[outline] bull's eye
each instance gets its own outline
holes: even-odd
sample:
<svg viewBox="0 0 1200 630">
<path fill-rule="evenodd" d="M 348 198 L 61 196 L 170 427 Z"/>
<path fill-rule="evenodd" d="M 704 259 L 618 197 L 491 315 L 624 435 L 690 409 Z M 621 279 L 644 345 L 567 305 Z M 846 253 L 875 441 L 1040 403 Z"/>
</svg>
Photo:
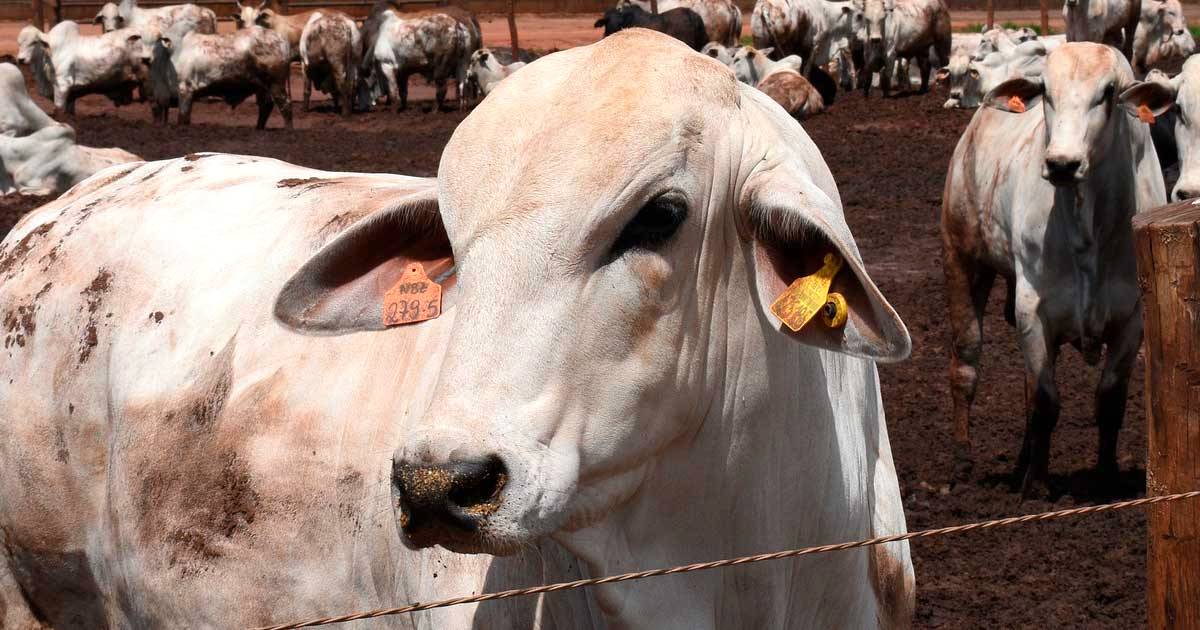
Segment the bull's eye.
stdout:
<svg viewBox="0 0 1200 630">
<path fill-rule="evenodd" d="M 1115 85 L 1110 83 L 1111 84 L 1107 85 L 1103 93 L 1102 102 L 1110 102 L 1115 92 Z"/>
<path fill-rule="evenodd" d="M 662 195 L 648 202 L 624 228 L 614 243 L 610 256 L 615 259 L 625 252 L 633 248 L 654 249 L 662 245 L 674 235 L 687 216 L 687 206 L 681 198 L 671 195 Z"/>
</svg>

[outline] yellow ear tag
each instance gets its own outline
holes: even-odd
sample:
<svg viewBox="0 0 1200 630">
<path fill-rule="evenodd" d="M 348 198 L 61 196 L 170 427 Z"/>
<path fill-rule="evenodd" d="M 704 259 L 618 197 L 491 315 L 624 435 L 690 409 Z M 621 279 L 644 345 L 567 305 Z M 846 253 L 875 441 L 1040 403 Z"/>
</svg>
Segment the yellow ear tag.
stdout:
<svg viewBox="0 0 1200 630">
<path fill-rule="evenodd" d="M 1010 111 L 1017 113 L 1024 113 L 1026 110 L 1026 105 L 1020 96 L 1014 95 L 1007 101 L 1007 106 Z"/>
<path fill-rule="evenodd" d="M 1144 104 L 1139 105 L 1137 111 L 1138 117 L 1143 123 L 1152 124 L 1155 122 L 1155 116 L 1151 110 Z"/>
<path fill-rule="evenodd" d="M 826 254 L 823 261 L 823 266 L 814 274 L 798 278 L 771 304 L 771 310 L 792 332 L 798 332 L 819 312 L 824 311 L 823 320 L 827 326 L 838 327 L 845 323 L 848 311 L 845 299 L 840 294 L 828 292 L 832 282 L 844 262 L 836 254 Z"/>
</svg>

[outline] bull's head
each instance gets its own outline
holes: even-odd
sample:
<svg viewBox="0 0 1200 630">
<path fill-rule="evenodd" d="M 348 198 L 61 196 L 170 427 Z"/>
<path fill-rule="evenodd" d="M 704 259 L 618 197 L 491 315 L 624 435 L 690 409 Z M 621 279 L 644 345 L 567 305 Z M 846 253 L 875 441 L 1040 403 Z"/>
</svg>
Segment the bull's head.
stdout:
<svg viewBox="0 0 1200 630">
<path fill-rule="evenodd" d="M 237 5 L 237 12 L 234 17 L 236 23 L 238 28 L 247 28 L 254 25 L 269 27 L 269 22 L 272 11 L 266 8 L 268 4 L 269 0 L 261 0 L 257 5 L 253 4 L 242 4 L 239 0 L 235 0 Z"/>
<path fill-rule="evenodd" d="M 1158 116 L 1170 109 L 1174 96 L 1159 84 L 1135 82 L 1129 63 L 1116 49 L 1087 41 L 1063 45 L 1047 57 L 1043 76 L 1012 79 L 1000 84 L 985 97 L 986 104 L 1001 110 L 1023 112 L 1042 103 L 1047 145 L 1042 175 L 1048 181 L 1058 186 L 1073 186 L 1087 178 L 1092 164 L 1107 153 L 1115 135 L 1112 128 L 1119 116 Z"/>
<path fill-rule="evenodd" d="M 888 19 L 895 6 L 884 0 L 864 0 L 858 35 L 868 50 L 876 54 L 882 54 Z"/>
<path fill-rule="evenodd" d="M 1147 83 L 1152 83 L 1169 92 L 1174 98 L 1174 115 L 1164 120 L 1171 124 L 1179 159 L 1179 177 L 1171 195 L 1172 200 L 1180 201 L 1200 197 L 1200 58 L 1192 57 L 1184 64 L 1180 73 L 1172 78 L 1158 70 L 1151 71 L 1146 78 Z"/>
<path fill-rule="evenodd" d="M 94 18 L 94 23 L 102 25 L 102 31 L 106 33 L 126 27 L 126 18 L 120 13 L 119 8 L 116 4 L 110 2 L 103 5 Z"/>
<path fill-rule="evenodd" d="M 406 432 L 393 457 L 396 513 L 406 542 L 417 547 L 439 544 L 460 552 L 507 553 L 543 536 L 563 536 L 608 518 L 634 496 L 650 474 L 661 474 L 684 444 L 756 428 L 731 426 L 735 406 L 754 416 L 772 396 L 793 396 L 799 384 L 786 377 L 800 362 L 817 366 L 837 353 L 878 360 L 901 360 L 911 347 L 904 326 L 868 276 L 842 214 L 836 186 L 815 145 L 786 112 L 759 91 L 738 83 L 728 68 L 666 36 L 633 29 L 595 44 L 547 56 L 510 78 L 514 88 L 485 101 L 458 127 L 442 155 L 437 193 L 407 198 L 351 227 L 314 255 L 284 286 L 275 305 L 276 318 L 295 329 L 316 334 L 385 334 L 381 311 L 384 293 L 415 260 L 434 270 L 452 258 L 456 275 L 442 280 L 444 319 L 415 325 L 451 327 L 441 363 L 401 366 L 438 373 L 430 405 L 421 418 L 396 418 Z M 845 261 L 832 286 L 847 299 L 844 325 L 815 321 L 792 333 L 769 308 L 796 278 L 813 274 L 832 260 Z"/>
</svg>

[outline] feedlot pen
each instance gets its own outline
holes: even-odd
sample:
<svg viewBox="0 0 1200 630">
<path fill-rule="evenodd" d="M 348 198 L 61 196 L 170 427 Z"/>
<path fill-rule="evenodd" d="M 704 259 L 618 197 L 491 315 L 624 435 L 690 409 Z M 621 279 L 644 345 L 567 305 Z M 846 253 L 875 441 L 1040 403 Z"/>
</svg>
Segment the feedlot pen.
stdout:
<svg viewBox="0 0 1200 630">
<path fill-rule="evenodd" d="M 1063 405 L 1051 457 L 1053 501 L 1022 501 L 1007 487 L 1023 434 L 1023 363 L 1014 334 L 1002 318 L 1003 282 L 997 283 L 985 323 L 985 342 L 974 424 L 975 469 L 970 482 L 950 486 L 953 468 L 947 373 L 950 335 L 942 277 L 939 216 L 946 166 L 971 113 L 940 108 L 947 95 L 936 88 L 930 95 L 864 100 L 860 94 L 840 95 L 830 112 L 804 123 L 837 179 L 848 221 L 873 279 L 902 316 L 913 337 L 913 356 L 903 363 L 879 367 L 889 430 L 910 531 L 1144 495 L 1146 442 L 1141 357 L 1130 385 L 1130 401 L 1120 441 L 1121 485 L 1101 493 L 1090 477 L 1097 437 L 1090 410 L 1098 376 L 1073 349 L 1064 348 L 1058 376 Z M 1129 628 L 1145 626 L 1145 566 L 1146 512 L 1130 511 L 969 536 L 922 540 L 911 546 L 917 579 L 916 627 L 1058 627 Z M 263 155 L 318 169 L 434 175 L 444 145 L 464 115 L 425 113 L 430 104 L 421 102 L 404 114 L 380 111 L 343 120 L 328 105 L 307 114 L 296 109 L 297 130 L 255 132 L 253 104 L 230 113 L 222 104 L 198 103 L 191 128 L 153 126 L 145 107 L 113 108 L 104 98 L 87 97 L 80 101 L 75 125 L 81 145 L 121 147 L 152 160 L 208 151 Z M 0 238 L 25 213 L 47 200 L 15 195 L 0 198 Z"/>
</svg>

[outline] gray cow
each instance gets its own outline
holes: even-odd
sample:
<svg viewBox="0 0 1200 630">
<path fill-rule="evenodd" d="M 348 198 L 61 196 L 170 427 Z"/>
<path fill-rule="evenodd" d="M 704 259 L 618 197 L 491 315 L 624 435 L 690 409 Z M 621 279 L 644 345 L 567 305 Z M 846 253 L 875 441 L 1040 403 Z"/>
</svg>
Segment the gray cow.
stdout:
<svg viewBox="0 0 1200 630">
<path fill-rule="evenodd" d="M 1026 432 L 1015 475 L 1025 495 L 1043 494 L 1047 483 L 1050 440 L 1061 407 L 1054 372 L 1060 345 L 1074 343 L 1090 364 L 1099 362 L 1104 345 L 1108 352 L 1096 397 L 1096 418 L 1100 431 L 1097 471 L 1110 479 L 1117 471 L 1117 435 L 1123 419 L 1128 379 L 1142 338 L 1130 216 L 1166 202 L 1164 183 L 1148 127 L 1133 112 L 1160 114 L 1171 106 L 1171 92 L 1154 83 L 1136 83 L 1128 61 L 1115 49 L 1094 43 L 1069 43 L 1047 56 L 1044 76 L 1007 80 L 988 94 L 958 144 L 947 175 L 942 220 L 944 266 L 954 340 L 950 379 L 953 396 L 955 435 L 963 465 L 969 462 L 969 413 L 975 393 L 982 342 L 982 319 L 992 283 L 998 274 L 1010 282 L 1008 320 L 1016 325 L 1027 368 Z"/>
</svg>

